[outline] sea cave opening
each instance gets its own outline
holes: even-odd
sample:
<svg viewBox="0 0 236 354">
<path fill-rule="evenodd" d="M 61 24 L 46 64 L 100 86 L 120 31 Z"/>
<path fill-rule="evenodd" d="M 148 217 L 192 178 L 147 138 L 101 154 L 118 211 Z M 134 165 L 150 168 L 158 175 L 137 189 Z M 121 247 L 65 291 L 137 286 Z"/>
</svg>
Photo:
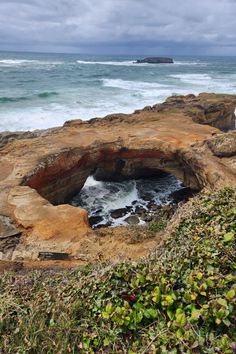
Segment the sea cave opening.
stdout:
<svg viewBox="0 0 236 354">
<path fill-rule="evenodd" d="M 48 159 L 22 183 L 36 190 L 44 198 L 54 205 L 69 204 L 76 207 L 80 207 L 87 210 L 91 228 L 126 225 L 139 225 L 156 220 L 165 211 L 170 217 L 180 201 L 186 199 L 201 189 L 201 181 L 189 164 L 179 154 L 164 154 L 158 150 L 130 150 L 122 148 L 117 151 L 106 148 L 79 155 L 77 149 L 63 152 L 54 159 Z"/>
<path fill-rule="evenodd" d="M 135 225 L 142 225 L 162 219 L 167 219 L 172 216 L 176 209 L 179 202 L 187 199 L 194 194 L 193 190 L 184 186 L 184 184 L 173 175 L 165 172 L 159 171 L 159 173 L 151 176 L 142 176 L 142 178 L 125 179 L 121 180 L 110 180 L 107 178 L 96 178 L 98 174 L 94 173 L 88 177 L 82 189 L 71 199 L 70 204 L 74 206 L 81 207 L 87 210 L 88 212 L 90 226 L 93 228 L 122 226 Z"/>
</svg>

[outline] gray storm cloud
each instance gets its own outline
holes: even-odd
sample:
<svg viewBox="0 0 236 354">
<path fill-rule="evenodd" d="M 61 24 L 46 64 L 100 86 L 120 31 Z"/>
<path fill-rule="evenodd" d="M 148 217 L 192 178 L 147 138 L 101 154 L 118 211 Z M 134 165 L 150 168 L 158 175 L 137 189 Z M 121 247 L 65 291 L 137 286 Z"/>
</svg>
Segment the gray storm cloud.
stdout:
<svg viewBox="0 0 236 354">
<path fill-rule="evenodd" d="M 132 51 L 140 53 L 144 51 L 151 52 L 157 47 L 161 52 L 171 52 L 179 54 L 191 51 L 201 54 L 236 54 L 236 0 L 168 0 L 162 1 L 152 0 L 47 0 L 0 0 L 0 49 L 48 50 L 53 51 L 61 50 L 68 51 L 110 52 L 128 53 Z"/>
</svg>

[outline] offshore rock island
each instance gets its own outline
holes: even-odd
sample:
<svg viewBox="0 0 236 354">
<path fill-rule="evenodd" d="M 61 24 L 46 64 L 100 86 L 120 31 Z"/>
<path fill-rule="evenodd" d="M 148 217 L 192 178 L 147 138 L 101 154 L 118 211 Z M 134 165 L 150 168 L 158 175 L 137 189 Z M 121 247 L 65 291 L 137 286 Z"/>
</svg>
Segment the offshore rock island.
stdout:
<svg viewBox="0 0 236 354">
<path fill-rule="evenodd" d="M 173 59 L 172 58 L 162 57 L 146 57 L 148 58 L 141 59 L 136 61 L 136 63 L 140 63 L 157 64 L 166 64 L 164 63 L 169 64 L 174 63 Z"/>
<path fill-rule="evenodd" d="M 7 267 L 10 261 L 30 262 L 38 264 L 41 252 L 67 253 L 70 258 L 70 265 L 85 264 L 101 260 L 122 259 L 137 259 L 148 254 L 161 241 L 154 238 L 134 245 L 128 242 L 126 228 L 111 229 L 106 227 L 101 231 L 94 231 L 90 228 L 86 210 L 66 204 L 74 195 L 80 191 L 89 175 L 99 172 L 110 180 L 147 177 L 148 172 L 157 176 L 163 172 L 171 173 L 183 182 L 185 186 L 197 191 L 204 189 L 215 190 L 225 187 L 236 187 L 236 145 L 235 120 L 236 95 L 212 94 L 203 93 L 197 96 L 191 95 L 170 97 L 164 103 L 146 107 L 131 114 L 113 114 L 102 118 L 94 118 L 89 121 L 75 120 L 66 122 L 63 127 L 33 132 L 0 133 L 0 252 L 2 260 L 0 266 Z"/>
</svg>

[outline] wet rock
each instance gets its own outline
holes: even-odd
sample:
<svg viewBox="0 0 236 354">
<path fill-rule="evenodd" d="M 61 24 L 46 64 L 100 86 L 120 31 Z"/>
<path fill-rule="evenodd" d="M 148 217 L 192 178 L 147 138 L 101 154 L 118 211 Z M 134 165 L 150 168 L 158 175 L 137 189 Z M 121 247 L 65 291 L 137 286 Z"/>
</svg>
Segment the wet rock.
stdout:
<svg viewBox="0 0 236 354">
<path fill-rule="evenodd" d="M 135 209 L 135 213 L 139 215 L 141 215 L 147 212 L 147 211 L 144 207 L 140 206 L 137 206 Z"/>
<path fill-rule="evenodd" d="M 136 63 L 142 63 L 157 64 L 170 63 L 174 63 L 173 59 L 172 58 L 162 57 L 149 57 L 139 60 L 137 60 Z"/>
<path fill-rule="evenodd" d="M 150 209 L 152 209 L 150 210 L 155 212 L 161 209 L 161 206 L 156 204 L 152 204 Z"/>
<path fill-rule="evenodd" d="M 171 193 L 170 196 L 176 204 L 182 201 L 186 201 L 190 198 L 194 196 L 196 193 L 196 192 L 189 188 L 186 187 Z"/>
<path fill-rule="evenodd" d="M 145 201 L 152 201 L 153 197 L 154 196 L 150 193 L 146 193 L 142 195 L 141 194 L 141 198 Z"/>
<path fill-rule="evenodd" d="M 91 227 L 92 227 L 97 224 L 103 221 L 103 217 L 99 216 L 92 216 L 90 217 L 89 218 L 89 223 Z"/>
<path fill-rule="evenodd" d="M 102 209 L 99 209 L 95 211 L 95 214 L 98 214 L 102 212 Z"/>
<path fill-rule="evenodd" d="M 128 217 L 125 219 L 125 223 L 126 222 L 130 225 L 135 225 L 139 224 L 139 220 L 140 221 L 138 216 L 136 215 L 132 215 Z"/>
<path fill-rule="evenodd" d="M 96 227 L 96 229 L 100 228 L 104 228 L 109 227 L 113 224 L 109 221 L 107 223 L 96 225 L 95 229 Z"/>
<path fill-rule="evenodd" d="M 112 218 L 117 219 L 124 216 L 128 213 L 129 210 L 126 208 L 121 208 L 113 210 L 112 209 L 111 214 L 110 212 Z"/>
<path fill-rule="evenodd" d="M 147 214 L 143 214 L 141 217 L 142 220 L 146 222 L 149 222 L 153 220 L 153 216 L 151 214 L 145 213 Z"/>
</svg>

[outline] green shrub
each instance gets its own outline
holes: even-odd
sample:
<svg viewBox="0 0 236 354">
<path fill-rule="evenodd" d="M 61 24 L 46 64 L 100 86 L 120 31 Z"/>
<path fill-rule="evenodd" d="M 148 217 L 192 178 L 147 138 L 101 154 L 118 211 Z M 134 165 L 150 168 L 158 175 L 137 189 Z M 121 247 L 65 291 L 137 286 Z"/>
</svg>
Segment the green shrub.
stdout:
<svg viewBox="0 0 236 354">
<path fill-rule="evenodd" d="M 218 192 L 200 195 L 194 199 L 191 214 L 181 221 L 172 235 L 168 238 L 163 247 L 158 249 L 147 259 L 136 264 L 129 262 L 113 266 L 107 265 L 100 267 L 87 267 L 76 271 L 55 273 L 39 271 L 26 274 L 4 274 L 1 279 L 0 288 L 0 353 L 177 353 L 233 353 L 236 345 L 234 341 L 236 337 L 235 319 L 236 307 L 236 287 L 235 283 L 236 257 L 235 251 L 236 235 L 236 192 L 230 188 Z"/>
<path fill-rule="evenodd" d="M 156 233 L 157 232 L 159 232 L 165 229 L 166 225 L 166 222 L 162 221 L 157 221 L 159 222 L 151 222 L 149 225 L 149 230 Z"/>
</svg>

